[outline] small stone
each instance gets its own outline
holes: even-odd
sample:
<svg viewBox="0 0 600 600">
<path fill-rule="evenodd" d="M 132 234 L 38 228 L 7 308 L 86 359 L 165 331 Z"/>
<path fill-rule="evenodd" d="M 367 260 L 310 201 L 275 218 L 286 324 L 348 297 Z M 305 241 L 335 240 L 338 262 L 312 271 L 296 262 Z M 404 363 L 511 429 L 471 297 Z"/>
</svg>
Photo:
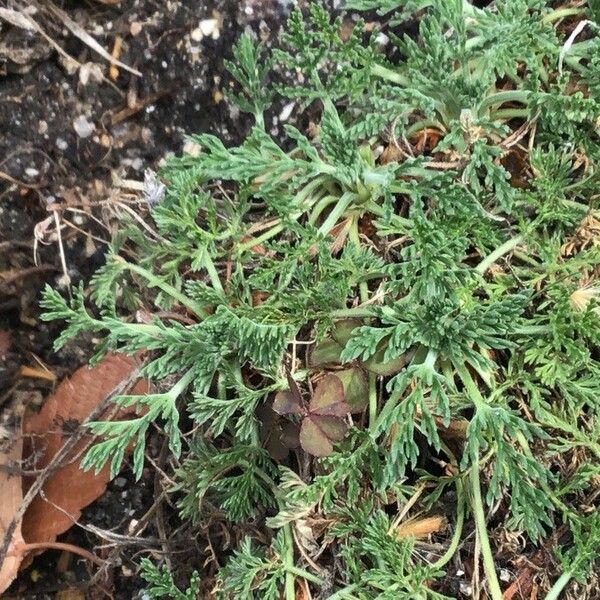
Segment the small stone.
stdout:
<svg viewBox="0 0 600 600">
<path fill-rule="evenodd" d="M 220 34 L 219 29 L 219 24 L 218 19 L 214 18 L 202 20 L 199 24 L 199 28 L 203 36 L 208 37 L 212 37 L 212 39 L 218 39 Z"/>
<path fill-rule="evenodd" d="M 135 21 L 131 23 L 130 28 L 130 32 L 132 36 L 137 36 L 142 30 L 142 24 L 136 21 Z"/>
<path fill-rule="evenodd" d="M 459 588 L 462 595 L 469 597 L 472 597 L 473 591 L 472 587 L 469 583 L 462 581 L 461 580 Z"/>
<path fill-rule="evenodd" d="M 73 127 L 79 138 L 88 138 L 93 133 L 95 129 L 95 125 L 89 121 L 82 114 L 74 119 L 73 123 Z"/>
<path fill-rule="evenodd" d="M 139 171 L 143 169 L 144 165 L 144 161 L 141 158 L 137 157 L 139 158 L 134 158 L 131 162 L 131 167 L 135 170 Z"/>
<path fill-rule="evenodd" d="M 68 143 L 62 138 L 57 138 L 55 143 L 58 149 L 62 151 L 65 151 L 68 147 Z"/>
<path fill-rule="evenodd" d="M 46 121 L 42 120 L 38 123 L 38 133 L 41 135 L 45 134 L 48 130 L 48 124 Z"/>
<path fill-rule="evenodd" d="M 385 33 L 381 32 L 377 35 L 376 40 L 376 42 L 381 46 L 386 46 L 389 42 L 389 38 Z"/>
<path fill-rule="evenodd" d="M 293 109 L 296 103 L 292 102 L 287 104 L 286 104 L 281 111 L 279 115 L 279 120 L 282 122 L 287 121 L 291 115 Z"/>
<path fill-rule="evenodd" d="M 201 152 L 201 146 L 192 140 L 186 139 L 183 146 L 183 153 L 190 156 L 195 157 L 199 156 Z"/>
<path fill-rule="evenodd" d="M 190 34 L 191 39 L 196 42 L 200 42 L 204 36 L 200 27 L 198 27 L 193 30 Z"/>
<path fill-rule="evenodd" d="M 116 487 L 123 488 L 126 486 L 127 482 L 126 478 L 122 477 L 118 477 L 114 479 L 114 484 Z"/>
<path fill-rule="evenodd" d="M 66 289 L 70 287 L 72 281 L 68 274 L 64 274 L 62 275 L 56 279 L 56 283 L 57 287 L 64 289 Z"/>
<path fill-rule="evenodd" d="M 82 85 L 87 85 L 89 81 L 97 83 L 101 82 L 103 79 L 103 72 L 101 67 L 98 63 L 90 62 L 85 62 L 81 67 L 79 71 L 79 80 Z"/>
<path fill-rule="evenodd" d="M 25 173 L 28 178 L 34 179 L 39 175 L 39 171 L 37 169 L 30 167 L 29 167 L 25 169 Z"/>
<path fill-rule="evenodd" d="M 500 571 L 499 575 L 499 579 L 504 582 L 510 582 L 511 580 L 511 574 L 509 570 L 505 568 L 501 568 Z"/>
</svg>

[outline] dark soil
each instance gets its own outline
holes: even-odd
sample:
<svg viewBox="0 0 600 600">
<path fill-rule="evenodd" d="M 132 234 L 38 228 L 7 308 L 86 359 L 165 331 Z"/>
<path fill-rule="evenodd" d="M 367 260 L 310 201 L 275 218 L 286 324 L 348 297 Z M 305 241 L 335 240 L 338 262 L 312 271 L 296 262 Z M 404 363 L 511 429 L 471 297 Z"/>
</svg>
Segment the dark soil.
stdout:
<svg viewBox="0 0 600 600">
<path fill-rule="evenodd" d="M 119 67 L 117 78 L 109 79 L 109 63 L 70 32 L 58 16 L 31 4 L 27 10 L 54 42 L 83 67 L 66 59 L 48 41 L 31 31 L 0 21 L 0 413 L 5 424 L 11 424 L 19 404 L 39 402 L 55 385 L 51 380 L 22 376 L 23 366 L 49 372 L 59 380 L 86 362 L 91 346 L 80 339 L 56 353 L 51 346 L 58 329 L 39 320 L 39 292 L 46 283 L 66 290 L 69 281 L 86 280 L 102 261 L 115 213 L 111 206 L 132 192 L 121 180 L 143 181 L 145 169 L 157 169 L 166 155 L 183 151 L 185 133 L 212 131 L 227 142 L 239 140 L 249 123 L 222 98 L 230 83 L 222 62 L 231 55 L 232 42 L 248 27 L 268 44 L 276 39 L 292 2 L 281 0 L 123 0 L 115 4 L 106 0 L 54 2 L 110 53 L 118 36 L 124 41 L 119 60 L 141 72 L 140 78 Z M 89 581 L 93 573 L 79 558 L 49 551 L 35 560 L 15 583 L 6 598 L 80 598 L 84 595 L 64 595 Z M 85 512 L 80 523 L 125 534 L 154 502 L 155 491 L 152 472 L 135 485 L 126 473 L 112 483 L 106 494 Z M 85 592 L 88 597 L 142 598 L 136 568 L 140 547 L 131 545 L 117 558 L 120 562 L 98 586 Z M 106 556 L 113 547 L 90 529 L 75 528 L 60 539 L 96 550 L 107 543 Z M 55 211 L 62 228 L 63 265 L 55 232 Z M 17 1 L 0 0 L 0 5 L 18 10 Z M 141 536 L 154 536 L 156 527 L 151 524 Z M 35 231 L 40 238 L 35 249 Z"/>
</svg>

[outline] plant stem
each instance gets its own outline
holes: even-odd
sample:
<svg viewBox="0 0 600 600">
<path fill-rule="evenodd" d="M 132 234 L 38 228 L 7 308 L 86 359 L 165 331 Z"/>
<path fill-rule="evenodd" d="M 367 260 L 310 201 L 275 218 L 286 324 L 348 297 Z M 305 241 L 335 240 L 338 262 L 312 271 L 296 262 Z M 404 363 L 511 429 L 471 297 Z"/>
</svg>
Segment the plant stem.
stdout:
<svg viewBox="0 0 600 600">
<path fill-rule="evenodd" d="M 572 573 L 568 571 L 563 573 L 559 579 L 555 583 L 546 595 L 544 600 L 559 600 L 561 596 L 562 591 L 566 586 L 569 582 L 572 577 Z"/>
<path fill-rule="evenodd" d="M 452 559 L 460 544 L 465 517 L 466 505 L 466 495 L 463 482 L 460 477 L 456 477 L 455 480 L 457 495 L 457 515 L 455 527 L 451 542 L 446 551 L 436 562 L 432 564 L 432 568 L 436 569 L 440 569 Z M 458 469 L 456 458 L 449 448 L 442 442 L 441 446 L 443 450 L 449 458 L 452 465 Z"/>
<path fill-rule="evenodd" d="M 212 285 L 215 290 L 224 294 L 225 293 L 222 285 L 220 279 L 219 275 L 216 269 L 213 261 L 208 252 L 209 251 L 205 251 L 203 259 L 203 264 L 206 269 L 210 279 Z"/>
<path fill-rule="evenodd" d="M 294 556 L 293 537 L 290 524 L 284 525 L 283 530 L 286 543 L 286 551 L 283 558 L 286 571 L 285 574 L 285 600 L 295 600 L 295 585 L 294 574 L 292 570 L 294 567 Z"/>
<path fill-rule="evenodd" d="M 312 574 L 305 570 L 295 566 L 286 567 L 290 572 L 299 577 L 301 577 L 311 582 L 321 586 L 325 583 L 323 579 L 316 575 Z"/>
<path fill-rule="evenodd" d="M 167 393 L 172 397 L 174 401 L 182 394 L 194 378 L 195 372 L 195 368 L 190 368 L 172 388 Z"/>
<path fill-rule="evenodd" d="M 369 318 L 375 316 L 373 308 L 359 306 L 354 308 L 339 309 L 331 311 L 329 314 L 332 319 L 338 319 L 359 318 Z"/>
<path fill-rule="evenodd" d="M 242 243 L 237 246 L 237 252 L 242 253 L 274 237 L 284 230 L 285 226 L 279 223 L 259 236 L 246 241 Z"/>
<path fill-rule="evenodd" d="M 368 405 L 369 423 L 370 425 L 374 424 L 377 418 L 378 399 L 377 394 L 377 379 L 375 374 L 369 371 L 368 378 Z M 349 234 L 351 242 L 360 250 L 360 238 L 358 229 L 359 215 L 357 214 L 353 218 Z M 360 295 L 360 299 L 363 304 L 367 302 L 369 298 L 369 293 L 367 281 L 362 281 L 359 283 Z"/>
<path fill-rule="evenodd" d="M 331 204 L 339 200 L 339 196 L 332 195 L 328 195 L 318 201 L 311 213 L 308 222 L 310 225 L 314 225 L 325 208 Z"/>
<path fill-rule="evenodd" d="M 517 328 L 513 331 L 511 335 L 541 335 L 552 332 L 551 331 L 550 327 L 546 325 L 528 325 Z"/>
<path fill-rule="evenodd" d="M 339 199 L 319 229 L 319 234 L 326 236 L 336 224 L 339 219 L 344 213 L 351 203 L 355 199 L 355 195 L 350 192 L 345 192 Z"/>
<path fill-rule="evenodd" d="M 490 95 L 483 99 L 478 108 L 478 114 L 482 115 L 485 111 L 493 106 L 500 105 L 506 102 L 518 102 L 526 105 L 530 96 L 530 92 L 526 90 L 509 90 L 495 93 Z"/>
<path fill-rule="evenodd" d="M 209 316 L 202 306 L 190 299 L 174 287 L 164 281 L 143 267 L 127 262 L 122 257 L 116 256 L 113 259 L 119 262 L 130 271 L 139 275 L 145 279 L 151 287 L 157 287 L 194 313 L 198 316 L 204 318 Z"/>
<path fill-rule="evenodd" d="M 470 480 L 472 497 L 472 508 L 476 526 L 476 530 L 480 545 L 483 558 L 484 568 L 488 581 L 489 589 L 492 600 L 502 600 L 503 595 L 497 578 L 493 556 L 487 530 L 484 507 L 481 493 L 479 473 L 479 458 L 477 457 L 473 462 L 469 476 Z"/>
<path fill-rule="evenodd" d="M 340 590 L 339 590 L 329 597 L 328 600 L 360 600 L 355 596 L 350 593 L 358 588 L 358 584 L 352 584 Z"/>
<path fill-rule="evenodd" d="M 495 121 L 506 119 L 508 120 L 516 118 L 525 118 L 529 117 L 529 109 L 525 108 L 508 108 L 506 109 L 500 109 L 495 111 L 490 114 L 490 118 Z"/>
<path fill-rule="evenodd" d="M 585 12 L 585 9 L 579 8 L 562 8 L 553 11 L 545 15 L 540 21 L 544 24 L 549 24 L 561 19 L 571 16 L 576 16 L 581 14 Z"/>
<path fill-rule="evenodd" d="M 409 138 L 416 133 L 425 129 L 429 128 L 433 128 L 444 132 L 445 128 L 442 123 L 437 120 L 429 119 L 424 119 L 414 123 L 407 129 L 405 134 L 407 138 Z"/>
<path fill-rule="evenodd" d="M 487 531 L 484 506 L 481 493 L 479 470 L 481 466 L 477 455 L 473 460 L 469 477 L 472 497 L 472 509 L 475 520 L 477 533 L 483 557 L 484 567 L 488 580 L 492 600 L 502 600 L 502 592 L 497 577 L 490 543 Z M 457 372 L 464 385 L 466 390 L 477 409 L 485 407 L 486 402 L 465 365 L 457 365 Z"/>
<path fill-rule="evenodd" d="M 392 214 L 390 217 L 392 222 L 398 226 L 403 233 L 410 229 L 411 225 L 412 224 L 410 220 L 399 216 L 400 215 Z M 387 216 L 384 209 L 373 201 L 374 200 L 370 200 L 364 205 L 366 210 L 380 217 Z"/>
<path fill-rule="evenodd" d="M 371 73 L 376 76 L 386 80 L 400 85 L 406 87 L 410 87 L 411 83 L 407 77 L 396 71 L 390 69 L 382 65 L 373 65 L 371 68 Z"/>
<path fill-rule="evenodd" d="M 497 248 L 479 263 L 476 268 L 476 271 L 482 275 L 500 258 L 512 250 L 521 243 L 523 242 L 523 236 L 519 235 L 506 241 L 506 242 Z"/>
</svg>

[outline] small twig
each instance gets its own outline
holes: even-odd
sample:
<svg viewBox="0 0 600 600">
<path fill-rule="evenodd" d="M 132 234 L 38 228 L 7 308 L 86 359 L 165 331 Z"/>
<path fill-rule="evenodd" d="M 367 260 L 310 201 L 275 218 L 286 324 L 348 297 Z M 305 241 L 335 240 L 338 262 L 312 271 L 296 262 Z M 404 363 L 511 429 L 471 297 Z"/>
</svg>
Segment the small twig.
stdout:
<svg viewBox="0 0 600 600">
<path fill-rule="evenodd" d="M 67 551 L 79 555 L 100 566 L 104 565 L 104 561 L 92 553 L 80 547 L 68 543 L 54 542 L 37 542 L 35 543 L 25 543 L 16 545 L 9 555 L 24 555 L 27 553 L 37 550 L 55 549 Z"/>
</svg>

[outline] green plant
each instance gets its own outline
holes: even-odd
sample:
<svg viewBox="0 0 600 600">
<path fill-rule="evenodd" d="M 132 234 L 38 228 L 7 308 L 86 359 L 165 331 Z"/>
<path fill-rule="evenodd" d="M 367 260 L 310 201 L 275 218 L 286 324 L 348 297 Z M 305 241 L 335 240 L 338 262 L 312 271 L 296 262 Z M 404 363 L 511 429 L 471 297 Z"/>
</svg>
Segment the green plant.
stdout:
<svg viewBox="0 0 600 600">
<path fill-rule="evenodd" d="M 394 23 L 418 14 L 419 36 L 391 39 L 402 61 L 385 58 L 374 35 L 365 41 L 362 21 L 342 37 L 342 22 L 317 4 L 292 14 L 281 47 L 270 56 L 246 34 L 238 43 L 230 68 L 241 90 L 231 96 L 255 121 L 242 145 L 228 148 L 212 134 L 192 136 L 202 153 L 170 160 L 161 175 L 166 184 L 164 199 L 150 207 L 147 228 L 124 224 L 88 291 L 79 286 L 69 302 L 49 288 L 44 295 L 45 318 L 68 322 L 56 345 L 85 330 L 104 336 L 95 359 L 108 351 L 151 353 L 143 372 L 160 390 L 145 397 L 123 396 L 116 403 L 141 409 L 137 419 L 92 424 L 92 431 L 104 438 L 85 456 L 84 467 L 99 469 L 109 460 L 116 474 L 132 440 L 134 473 L 141 477 L 148 425 L 162 423 L 173 457 L 181 459 L 174 485 L 182 518 L 201 522 L 207 504 L 232 523 L 259 522 L 266 532 L 260 540 L 244 539 L 219 572 L 214 589 L 219 598 L 295 598 L 294 579 L 302 579 L 336 599 L 443 598 L 450 592 L 441 569 L 456 552 L 473 552 L 468 543 L 459 549 L 464 528 L 475 530 L 492 599 L 502 598 L 489 528 L 518 530 L 532 546 L 560 521 L 570 522 L 576 542 L 564 555 L 565 572 L 547 598 L 552 599 L 572 577 L 582 579 L 596 557 L 583 531 L 597 532 L 595 521 L 578 513 L 578 501 L 593 473 L 564 471 L 558 455 L 599 456 L 600 328 L 597 279 L 600 256 L 596 161 L 599 156 L 600 93 L 597 36 L 569 40 L 568 22 L 595 16 L 586 7 L 552 6 L 543 0 L 510 0 L 482 10 L 463 0 L 373 2 L 357 0 L 349 6 L 395 14 Z M 451 536 L 440 535 L 446 551 L 438 560 L 424 559 L 417 540 L 395 538 L 389 514 L 403 507 L 438 510 L 442 498 L 457 498 Z M 266 111 L 276 93 L 321 113 L 311 137 L 288 125 L 281 146 L 266 132 Z M 168 574 L 143 563 L 155 597 L 175 589 Z M 271 67 L 301 75 L 303 82 L 267 87 Z M 184 444 L 180 428 L 195 432 Z M 503 516 L 488 520 L 489 505 Z M 131 319 L 132 309 L 150 318 Z M 322 561 L 318 574 L 311 554 Z"/>
</svg>

